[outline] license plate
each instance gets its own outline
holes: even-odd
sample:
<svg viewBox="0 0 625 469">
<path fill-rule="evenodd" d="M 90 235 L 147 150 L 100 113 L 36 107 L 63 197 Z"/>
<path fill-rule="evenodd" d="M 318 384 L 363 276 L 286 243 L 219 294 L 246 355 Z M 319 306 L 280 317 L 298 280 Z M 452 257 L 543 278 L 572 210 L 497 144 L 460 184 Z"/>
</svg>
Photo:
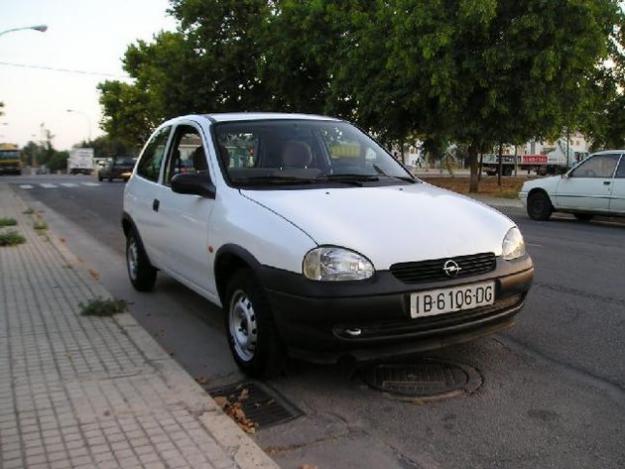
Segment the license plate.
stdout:
<svg viewBox="0 0 625 469">
<path fill-rule="evenodd" d="M 457 287 L 447 288 L 414 293 L 410 295 L 410 312 L 411 318 L 418 318 L 422 317 L 442 314 L 484 306 L 493 305 L 495 297 L 495 281 L 490 281 Z"/>
</svg>

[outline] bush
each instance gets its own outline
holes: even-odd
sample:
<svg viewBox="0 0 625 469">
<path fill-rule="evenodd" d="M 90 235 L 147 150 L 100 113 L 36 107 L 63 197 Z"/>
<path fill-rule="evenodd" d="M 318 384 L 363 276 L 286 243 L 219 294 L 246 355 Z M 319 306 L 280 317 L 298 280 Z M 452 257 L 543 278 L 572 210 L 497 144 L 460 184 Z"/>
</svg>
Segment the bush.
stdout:
<svg viewBox="0 0 625 469">
<path fill-rule="evenodd" d="M 122 313 L 127 310 L 128 304 L 125 300 L 117 299 L 105 299 L 100 297 L 96 297 L 85 304 L 82 303 L 78 304 L 81 309 L 81 315 L 86 316 L 95 316 L 104 317 Z"/>
<path fill-rule="evenodd" d="M 14 226 L 17 225 L 17 221 L 13 218 L 10 218 L 0 217 L 0 227 Z"/>
<path fill-rule="evenodd" d="M 14 230 L 4 232 L 0 232 L 0 247 L 9 246 L 13 246 L 25 243 L 26 239 L 18 232 Z"/>
</svg>

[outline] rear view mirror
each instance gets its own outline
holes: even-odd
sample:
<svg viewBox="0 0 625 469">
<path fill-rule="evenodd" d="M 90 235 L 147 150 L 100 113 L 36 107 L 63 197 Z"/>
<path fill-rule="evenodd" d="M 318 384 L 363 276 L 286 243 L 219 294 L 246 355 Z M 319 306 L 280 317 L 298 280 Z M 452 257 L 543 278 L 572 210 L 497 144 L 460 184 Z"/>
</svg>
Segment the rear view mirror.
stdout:
<svg viewBox="0 0 625 469">
<path fill-rule="evenodd" d="M 207 173 L 203 172 L 198 173 L 183 173 L 175 175 L 171 180 L 171 188 L 175 193 L 197 195 L 206 198 L 213 199 L 215 198 L 216 190 Z"/>
</svg>

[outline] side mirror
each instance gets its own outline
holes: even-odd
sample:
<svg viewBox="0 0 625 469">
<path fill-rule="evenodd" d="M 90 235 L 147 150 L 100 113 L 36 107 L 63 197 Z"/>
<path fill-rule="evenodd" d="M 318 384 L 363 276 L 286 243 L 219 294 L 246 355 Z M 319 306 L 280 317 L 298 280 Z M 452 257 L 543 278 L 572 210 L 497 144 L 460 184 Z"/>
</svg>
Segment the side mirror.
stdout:
<svg viewBox="0 0 625 469">
<path fill-rule="evenodd" d="M 216 194 L 216 189 L 206 172 L 202 172 L 198 173 L 183 173 L 175 175 L 171 180 L 171 188 L 175 193 L 197 195 L 205 198 L 214 199 Z"/>
</svg>

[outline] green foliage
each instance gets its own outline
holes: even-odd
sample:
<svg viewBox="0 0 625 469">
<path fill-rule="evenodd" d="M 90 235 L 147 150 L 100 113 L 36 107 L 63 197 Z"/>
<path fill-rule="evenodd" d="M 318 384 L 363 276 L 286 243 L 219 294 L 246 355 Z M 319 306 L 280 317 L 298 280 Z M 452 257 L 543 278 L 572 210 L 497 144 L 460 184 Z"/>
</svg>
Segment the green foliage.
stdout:
<svg viewBox="0 0 625 469">
<path fill-rule="evenodd" d="M 37 219 L 34 221 L 33 228 L 36 230 L 41 233 L 42 232 L 48 229 L 48 226 L 46 222 L 40 219 Z"/>
<path fill-rule="evenodd" d="M 139 147 L 127 144 L 121 140 L 113 138 L 110 135 L 106 134 L 89 141 L 85 140 L 73 146 L 80 148 L 93 148 L 95 158 L 110 158 L 118 156 L 135 156 L 141 148 Z M 145 142 L 141 142 L 142 145 Z"/>
<path fill-rule="evenodd" d="M 16 230 L 11 230 L 5 231 L 0 232 L 0 247 L 14 246 L 25 243 L 26 239 Z"/>
<path fill-rule="evenodd" d="M 15 218 L 0 217 L 0 227 L 15 226 L 17 225 L 17 220 L 13 219 Z"/>
<path fill-rule="evenodd" d="M 104 317 L 113 315 L 123 313 L 127 310 L 128 304 L 125 300 L 108 298 L 97 297 L 84 304 L 80 302 L 79 306 L 81 310 L 80 314 L 84 316 L 95 316 Z"/>
<path fill-rule="evenodd" d="M 23 214 L 30 215 L 34 213 L 34 209 L 33 209 L 30 207 L 29 207 L 24 211 L 22 212 Z"/>
<path fill-rule="evenodd" d="M 398 144 L 417 136 L 427 142 L 430 151 L 439 155 L 445 141 L 465 144 L 477 187 L 477 153 L 482 148 L 560 135 L 564 129 L 588 128 L 601 141 L 617 142 L 625 132 L 620 122 L 609 122 L 606 113 L 622 111 L 625 64 L 623 57 L 623 12 L 617 0 L 346 0 L 341 2 L 284 0 L 171 0 L 170 12 L 179 23 L 178 31 L 158 33 L 151 42 L 139 41 L 128 47 L 124 59 L 125 70 L 136 80 L 132 83 L 109 81 L 100 84 L 104 128 L 113 137 L 134 145 L 143 143 L 152 128 L 166 118 L 189 113 L 232 111 L 276 110 L 332 114 L 353 120 L 388 144 Z M 615 66 L 606 72 L 608 57 Z"/>
<path fill-rule="evenodd" d="M 51 157 L 48 162 L 48 168 L 52 171 L 60 171 L 58 170 L 65 171 L 67 168 L 67 161 L 69 157 L 69 153 L 66 151 L 55 151 Z"/>
</svg>

